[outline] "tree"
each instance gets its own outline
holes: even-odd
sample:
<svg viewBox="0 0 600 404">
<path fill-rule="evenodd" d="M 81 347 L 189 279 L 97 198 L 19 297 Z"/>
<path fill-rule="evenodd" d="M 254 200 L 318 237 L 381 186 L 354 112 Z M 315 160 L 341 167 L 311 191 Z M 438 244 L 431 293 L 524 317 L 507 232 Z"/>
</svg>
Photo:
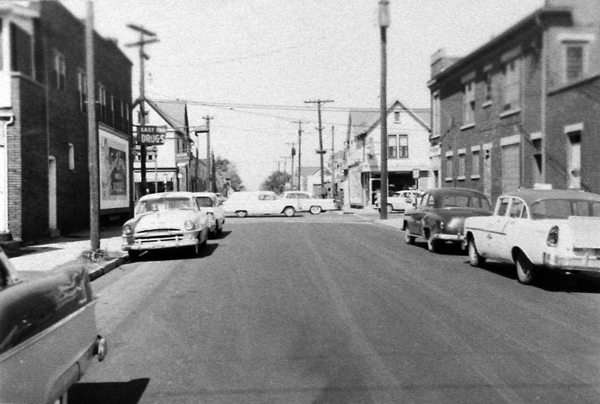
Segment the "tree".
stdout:
<svg viewBox="0 0 600 404">
<path fill-rule="evenodd" d="M 285 189 L 285 185 L 291 180 L 291 176 L 286 172 L 279 171 L 275 171 L 261 184 L 260 188 L 261 190 L 272 191 L 278 194 L 283 193 Z"/>
<path fill-rule="evenodd" d="M 235 191 L 242 190 L 244 187 L 241 178 L 238 173 L 236 166 L 227 159 L 217 156 L 214 161 L 214 167 L 216 175 L 217 181 L 217 191 L 222 193 L 225 187 L 225 183 L 230 183 L 231 188 Z"/>
</svg>

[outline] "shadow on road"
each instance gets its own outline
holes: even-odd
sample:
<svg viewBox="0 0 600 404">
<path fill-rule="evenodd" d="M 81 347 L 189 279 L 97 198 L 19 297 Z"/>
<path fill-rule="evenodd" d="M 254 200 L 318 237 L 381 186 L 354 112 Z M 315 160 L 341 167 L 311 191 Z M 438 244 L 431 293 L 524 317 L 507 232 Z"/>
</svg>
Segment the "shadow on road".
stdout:
<svg viewBox="0 0 600 404">
<path fill-rule="evenodd" d="M 77 383 L 68 391 L 69 403 L 74 404 L 134 404 L 139 402 L 150 381 L 149 378 L 133 379 L 128 382 L 98 383 Z"/>
</svg>

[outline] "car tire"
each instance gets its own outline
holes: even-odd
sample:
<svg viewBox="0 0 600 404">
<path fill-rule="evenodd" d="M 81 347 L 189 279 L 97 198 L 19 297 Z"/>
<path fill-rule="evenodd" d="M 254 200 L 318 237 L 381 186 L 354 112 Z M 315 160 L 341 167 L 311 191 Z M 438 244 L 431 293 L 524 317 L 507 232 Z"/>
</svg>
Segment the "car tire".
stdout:
<svg viewBox="0 0 600 404">
<path fill-rule="evenodd" d="M 429 251 L 435 253 L 439 253 L 441 249 L 441 245 L 440 241 L 434 238 L 431 234 L 427 239 L 427 246 Z"/>
<path fill-rule="evenodd" d="M 471 266 L 476 267 L 483 267 L 486 261 L 485 257 L 481 256 L 478 251 L 476 247 L 475 241 L 473 237 L 471 237 L 468 242 L 468 250 L 469 262 Z"/>
<path fill-rule="evenodd" d="M 136 261 L 138 260 L 140 255 L 140 251 L 136 250 L 130 250 L 129 249 L 128 254 L 130 261 Z"/>
<path fill-rule="evenodd" d="M 537 272 L 535 267 L 523 252 L 518 252 L 516 258 L 516 268 L 518 280 L 521 283 L 525 285 L 531 285 L 536 283 L 538 277 Z"/>
<path fill-rule="evenodd" d="M 413 245 L 415 242 L 415 236 L 410 235 L 407 229 L 405 231 L 405 243 L 411 245 Z"/>
<path fill-rule="evenodd" d="M 292 207 L 287 207 L 283 210 L 283 214 L 288 217 L 293 217 L 295 214 L 295 209 Z"/>
<path fill-rule="evenodd" d="M 247 216 L 248 214 L 248 212 L 246 211 L 237 211 L 236 214 L 238 217 L 243 218 Z"/>
<path fill-rule="evenodd" d="M 322 212 L 322 208 L 319 206 L 311 206 L 309 210 L 310 213 L 314 215 L 317 215 L 321 213 Z"/>
</svg>

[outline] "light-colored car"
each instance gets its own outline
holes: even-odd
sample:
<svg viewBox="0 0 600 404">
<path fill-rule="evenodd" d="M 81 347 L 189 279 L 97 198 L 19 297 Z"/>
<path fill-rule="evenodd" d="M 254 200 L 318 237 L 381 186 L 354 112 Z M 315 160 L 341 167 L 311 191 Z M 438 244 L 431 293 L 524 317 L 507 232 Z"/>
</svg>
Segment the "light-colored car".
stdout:
<svg viewBox="0 0 600 404">
<path fill-rule="evenodd" d="M 310 193 L 302 191 L 285 191 L 280 198 L 284 199 L 296 199 L 299 204 L 299 210 L 305 212 L 309 212 L 314 215 L 318 214 L 324 211 L 336 210 L 337 207 L 334 199 L 322 198 L 312 195 Z"/>
<path fill-rule="evenodd" d="M 548 270 L 557 270 L 567 272 L 600 272 L 600 195 L 574 190 L 540 190 L 522 189 L 499 197 L 493 215 L 488 217 L 474 217 L 466 220 L 465 227 L 469 252 L 469 261 L 472 266 L 483 266 L 487 259 L 516 264 L 518 280 L 524 284 L 532 284 Z"/>
<path fill-rule="evenodd" d="M 417 190 L 403 190 L 395 192 L 391 196 L 387 198 L 388 211 L 396 211 L 402 213 L 406 212 L 408 210 L 413 208 L 414 206 L 423 195 L 423 191 Z"/>
<path fill-rule="evenodd" d="M 133 218 L 127 221 L 123 226 L 123 242 L 122 249 L 128 252 L 130 258 L 135 261 L 143 251 L 169 248 L 187 248 L 198 254 L 201 248 L 205 246 L 208 238 L 208 221 L 206 212 L 202 212 L 192 192 L 167 192 L 146 195 L 141 198 L 136 205 Z"/>
<path fill-rule="evenodd" d="M 491 215 L 491 208 L 486 196 L 480 192 L 470 189 L 448 187 L 428 190 L 423 195 L 418 205 L 413 209 L 406 211 L 404 217 L 403 229 L 405 233 L 405 243 L 413 244 L 416 238 L 424 238 L 427 242 L 428 249 L 432 252 L 438 252 L 443 243 L 453 243 L 457 245 L 462 245 L 465 235 L 463 226 L 467 217 Z"/>
<path fill-rule="evenodd" d="M 234 214 L 240 217 L 244 217 L 250 215 L 284 215 L 289 217 L 294 216 L 299 209 L 299 202 L 295 199 L 284 199 L 278 198 L 274 192 L 270 191 L 242 191 L 231 194 L 227 200 L 222 205 L 225 214 Z"/>
<path fill-rule="evenodd" d="M 194 197 L 202 211 L 206 212 L 209 225 L 209 236 L 216 237 L 222 233 L 225 220 L 225 215 L 221 206 L 219 206 L 218 198 L 217 194 L 209 192 L 195 192 Z"/>
<path fill-rule="evenodd" d="M 49 272 L 24 271 L 17 274 L 4 252 L 0 249 L 0 403 L 67 403 L 67 390 L 82 377 L 96 356 L 101 362 L 107 353 L 106 340 L 97 334 L 95 311 L 96 299 L 92 291 L 87 271 L 82 264 L 67 265 Z"/>
</svg>

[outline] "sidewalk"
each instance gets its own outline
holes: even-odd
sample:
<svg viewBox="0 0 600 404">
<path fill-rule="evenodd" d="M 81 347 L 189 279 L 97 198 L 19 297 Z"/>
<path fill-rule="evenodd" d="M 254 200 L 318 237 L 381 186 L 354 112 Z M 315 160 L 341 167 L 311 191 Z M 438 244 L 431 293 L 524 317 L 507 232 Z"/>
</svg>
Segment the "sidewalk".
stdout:
<svg viewBox="0 0 600 404">
<path fill-rule="evenodd" d="M 79 262 L 87 266 L 92 281 L 128 261 L 127 253 L 121 250 L 121 225 L 100 229 L 100 249 L 104 251 L 104 256 L 93 260 L 83 258 L 84 253 L 90 251 L 91 247 L 89 230 L 83 231 L 52 239 L 43 240 L 31 245 L 22 246 L 17 253 L 9 255 L 11 261 L 18 271 L 48 271 L 68 263 Z"/>
</svg>

